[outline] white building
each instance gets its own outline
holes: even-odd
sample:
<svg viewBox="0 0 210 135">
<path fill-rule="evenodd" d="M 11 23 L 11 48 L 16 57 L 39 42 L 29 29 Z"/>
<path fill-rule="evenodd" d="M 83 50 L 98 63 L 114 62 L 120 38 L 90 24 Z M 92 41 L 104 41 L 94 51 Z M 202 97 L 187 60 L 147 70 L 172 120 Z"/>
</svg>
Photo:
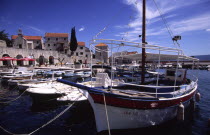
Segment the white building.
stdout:
<svg viewBox="0 0 210 135">
<path fill-rule="evenodd" d="M 108 65 L 108 45 L 107 45 L 103 43 L 100 43 L 95 46 L 97 49 L 95 52 L 95 56 L 96 60 L 103 63 L 107 63 Z"/>
<path fill-rule="evenodd" d="M 73 62 L 78 62 L 84 64 L 90 63 L 91 57 L 91 53 L 88 47 L 85 46 L 85 42 L 78 42 L 78 46 L 75 52 L 74 53 L 73 57 L 72 55 Z"/>
<path fill-rule="evenodd" d="M 22 34 L 22 30 L 19 29 L 18 31 L 18 35 L 13 35 L 11 36 L 13 47 L 17 49 L 19 48 L 22 49 L 43 49 L 43 43 L 42 36 L 26 36 Z"/>
<path fill-rule="evenodd" d="M 68 41 L 68 33 L 45 33 L 45 42 L 44 49 L 47 50 L 52 50 L 66 53 L 67 54 L 69 49 L 67 48 L 69 48 Z"/>
</svg>

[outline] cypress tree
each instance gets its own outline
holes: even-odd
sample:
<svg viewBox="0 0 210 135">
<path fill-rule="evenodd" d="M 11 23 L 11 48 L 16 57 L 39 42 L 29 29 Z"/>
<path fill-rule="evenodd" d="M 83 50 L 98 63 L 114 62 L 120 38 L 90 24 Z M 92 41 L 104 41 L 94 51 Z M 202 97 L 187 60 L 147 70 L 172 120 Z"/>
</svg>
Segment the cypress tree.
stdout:
<svg viewBox="0 0 210 135">
<path fill-rule="evenodd" d="M 78 45 L 76 35 L 75 28 L 74 26 L 71 30 L 71 36 L 70 45 L 71 55 L 75 54 L 74 53 L 74 51 L 76 51 Z"/>
</svg>

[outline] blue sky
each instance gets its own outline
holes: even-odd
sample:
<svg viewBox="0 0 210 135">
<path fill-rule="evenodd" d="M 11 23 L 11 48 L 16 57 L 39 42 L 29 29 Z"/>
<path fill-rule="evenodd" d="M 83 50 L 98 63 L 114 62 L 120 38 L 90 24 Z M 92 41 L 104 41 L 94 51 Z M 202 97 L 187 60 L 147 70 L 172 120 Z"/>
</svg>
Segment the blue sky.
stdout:
<svg viewBox="0 0 210 135">
<path fill-rule="evenodd" d="M 86 46 L 88 46 L 88 41 L 91 39 L 106 26 L 106 30 L 100 34 L 97 38 L 105 38 L 139 42 L 141 41 L 138 37 L 141 33 L 141 14 L 142 10 L 141 5 L 142 0 L 32 0 L 0 0 L 0 30 L 4 30 L 11 35 L 17 34 L 17 31 L 20 27 L 25 35 L 44 36 L 45 32 L 66 33 L 70 33 L 72 27 L 76 26 L 78 41 L 82 41 L 86 42 Z M 174 35 L 182 35 L 182 40 L 180 41 L 181 47 L 187 55 L 195 55 L 210 54 L 210 0 L 192 0 L 188 1 L 184 0 L 155 0 L 163 15 L 167 22 L 167 23 Z M 171 47 L 174 47 L 170 37 L 157 9 L 153 0 L 147 0 L 147 42 L 150 44 L 154 44 Z"/>
</svg>

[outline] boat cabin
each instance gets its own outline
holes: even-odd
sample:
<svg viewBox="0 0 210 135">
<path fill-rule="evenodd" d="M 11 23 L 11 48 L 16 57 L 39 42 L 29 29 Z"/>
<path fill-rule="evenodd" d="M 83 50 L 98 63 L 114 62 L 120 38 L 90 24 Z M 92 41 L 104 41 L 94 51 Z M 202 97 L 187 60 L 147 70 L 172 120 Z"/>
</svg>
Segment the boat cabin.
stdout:
<svg viewBox="0 0 210 135">
<path fill-rule="evenodd" d="M 176 69 L 167 69 L 165 74 L 165 78 L 168 80 L 173 81 L 177 80 L 175 81 L 184 82 L 186 78 L 186 76 L 187 70 L 185 69 L 177 69 L 177 71 L 176 73 Z"/>
</svg>

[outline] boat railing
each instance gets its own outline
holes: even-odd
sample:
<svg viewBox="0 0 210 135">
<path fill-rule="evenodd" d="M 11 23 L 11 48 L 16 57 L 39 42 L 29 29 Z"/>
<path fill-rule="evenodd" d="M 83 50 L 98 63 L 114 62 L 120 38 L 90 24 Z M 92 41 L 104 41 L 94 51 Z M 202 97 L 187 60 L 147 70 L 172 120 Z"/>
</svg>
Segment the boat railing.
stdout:
<svg viewBox="0 0 210 135">
<path fill-rule="evenodd" d="M 146 92 L 139 92 L 135 91 L 135 93 L 140 94 L 146 94 L 157 95 L 157 94 L 161 95 L 159 94 L 163 95 L 164 94 L 165 95 L 174 94 L 174 92 L 168 92 L 160 93 Z M 112 90 L 119 91 L 123 93 L 131 93 L 131 92 L 123 90 L 116 89 L 112 89 Z"/>
<path fill-rule="evenodd" d="M 136 86 L 143 87 L 156 88 L 177 88 L 181 86 L 163 86 L 149 85 L 141 85 L 129 83 L 121 83 L 123 84 Z M 184 86 L 183 84 L 182 86 Z"/>
<path fill-rule="evenodd" d="M 136 86 L 151 88 L 154 88 L 154 90 L 157 89 L 157 91 L 155 92 L 150 92 L 148 91 L 144 92 L 138 91 L 134 90 L 136 91 L 128 90 L 130 91 L 124 90 L 122 90 L 113 88 L 112 91 L 118 91 L 123 93 L 132 94 L 142 94 L 155 95 L 156 98 L 160 97 L 165 98 L 174 97 L 182 95 L 187 93 L 193 89 L 188 89 L 188 87 L 189 85 L 173 86 L 159 86 L 145 85 L 141 85 L 126 83 L 122 83 L 125 84 Z M 174 89 L 170 89 L 172 90 L 168 92 L 162 92 L 158 91 L 161 90 L 161 88 L 181 88 L 178 90 L 174 91 Z M 190 88 L 194 88 L 194 84 L 193 86 Z M 165 95 L 169 95 L 169 97 L 168 97 Z M 163 96 L 164 94 L 165 96 L 165 97 Z"/>
</svg>

